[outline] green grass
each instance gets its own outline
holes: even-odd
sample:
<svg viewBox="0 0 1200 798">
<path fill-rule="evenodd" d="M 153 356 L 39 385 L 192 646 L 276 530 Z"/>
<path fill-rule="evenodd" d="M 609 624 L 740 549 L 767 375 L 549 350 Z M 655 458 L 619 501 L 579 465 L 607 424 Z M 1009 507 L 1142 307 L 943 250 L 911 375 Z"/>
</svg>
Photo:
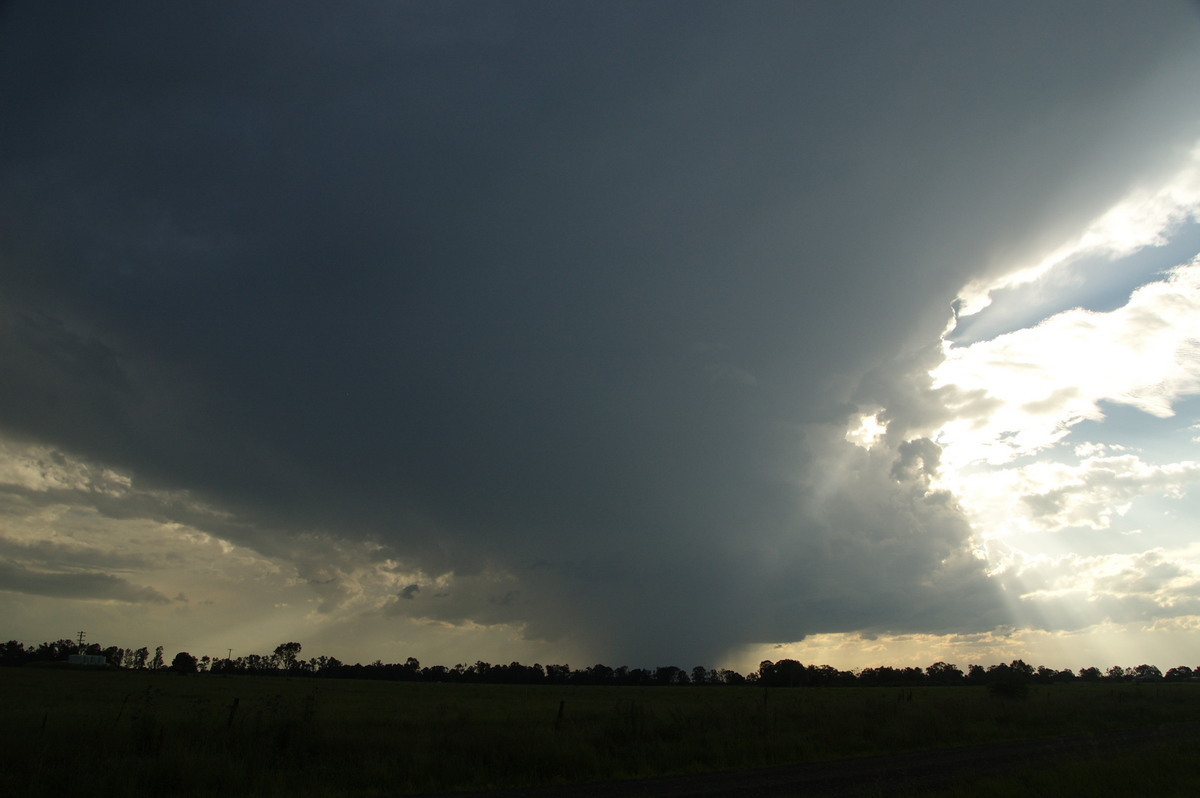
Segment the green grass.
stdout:
<svg viewBox="0 0 1200 798">
<path fill-rule="evenodd" d="M 0 725 L 0 768 L 10 795 L 233 796 L 368 796 L 647 777 L 781 764 L 1192 720 L 1200 709 L 1200 684 L 1080 685 L 1034 688 L 1026 700 L 1001 700 L 978 688 L 849 688 L 829 689 L 557 687 L 429 684 L 23 668 L 0 669 L 4 723 Z"/>
</svg>

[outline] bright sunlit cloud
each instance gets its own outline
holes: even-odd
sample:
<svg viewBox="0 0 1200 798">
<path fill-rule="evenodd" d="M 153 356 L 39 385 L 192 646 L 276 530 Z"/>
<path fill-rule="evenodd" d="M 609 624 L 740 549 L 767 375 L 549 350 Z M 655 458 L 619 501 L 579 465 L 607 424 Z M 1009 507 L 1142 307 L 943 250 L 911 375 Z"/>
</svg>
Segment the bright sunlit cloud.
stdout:
<svg viewBox="0 0 1200 798">
<path fill-rule="evenodd" d="M 1155 630 L 1179 640 L 1200 610 L 1200 553 L 1187 512 L 1178 513 L 1200 480 L 1200 456 L 1180 457 L 1183 445 L 1198 443 L 1196 418 L 1174 418 L 1200 390 L 1200 253 L 1181 264 L 1166 262 L 1109 311 L 1071 307 L 1070 290 L 1087 291 L 1087 266 L 1102 258 L 1119 268 L 1123 258 L 1142 252 L 1137 268 L 1145 270 L 1145 253 L 1173 243 L 1172 234 L 1200 216 L 1200 147 L 1163 185 L 1135 191 L 1090 224 L 1078 237 L 1042 258 L 1036 266 L 1020 268 L 990 283 L 967 286 L 955 322 L 992 304 L 991 336 L 979 338 L 978 326 L 958 343 L 953 322 L 942 342 L 940 361 L 929 371 L 931 395 L 946 413 L 923 432 L 939 446 L 930 489 L 948 491 L 971 524 L 978 553 L 985 557 L 1017 623 L 1002 645 L 1020 651 L 1018 640 L 1040 641 L 1026 650 L 1045 652 L 1051 661 L 1088 635 L 1091 651 L 1115 651 Z M 1030 320 L 1029 294 L 1002 290 L 1043 280 L 1061 267 L 1073 270 L 1073 279 L 1045 285 L 1058 293 L 1045 318 Z M 884 437 L 887 408 L 851 419 L 845 439 L 867 450 Z M 1154 438 L 1137 433 L 1120 406 L 1171 427 Z M 931 648 L 962 653 L 987 651 L 988 641 L 945 638 Z M 836 654 L 848 642 L 831 640 L 796 643 L 796 651 Z M 910 639 L 894 636 L 874 645 L 897 654 L 912 645 Z M 1181 625 L 1168 635 L 1163 631 L 1168 621 Z"/>
<path fill-rule="evenodd" d="M 887 425 L 880 420 L 878 412 L 865 414 L 860 417 L 858 426 L 850 428 L 846 434 L 846 440 L 868 450 L 880 440 L 886 433 Z"/>
<path fill-rule="evenodd" d="M 977 314 L 992 303 L 992 295 L 997 291 L 1037 281 L 1058 268 L 1085 257 L 1121 258 L 1145 247 L 1163 245 L 1167 241 L 1170 231 L 1189 220 L 1196 220 L 1200 211 L 1200 142 L 1186 161 L 1164 184 L 1151 188 L 1143 188 L 1126 197 L 1093 222 L 1075 239 L 1065 243 L 1033 264 L 1015 269 L 987 283 L 973 282 L 961 291 L 958 315 L 964 317 Z"/>
<path fill-rule="evenodd" d="M 942 389 L 955 418 L 939 429 L 936 439 L 944 448 L 943 462 L 959 469 L 973 463 L 1001 464 L 1041 451 L 1063 440 L 1080 421 L 1103 419 L 1102 402 L 1125 404 L 1157 417 L 1171 417 L 1175 401 L 1200 392 L 1200 259 L 1174 270 L 1163 280 L 1138 288 L 1124 307 L 1104 314 L 1077 309 L 1056 315 L 1038 325 L 967 346 L 945 345 L 945 359 L 932 373 L 935 388 Z"/>
</svg>

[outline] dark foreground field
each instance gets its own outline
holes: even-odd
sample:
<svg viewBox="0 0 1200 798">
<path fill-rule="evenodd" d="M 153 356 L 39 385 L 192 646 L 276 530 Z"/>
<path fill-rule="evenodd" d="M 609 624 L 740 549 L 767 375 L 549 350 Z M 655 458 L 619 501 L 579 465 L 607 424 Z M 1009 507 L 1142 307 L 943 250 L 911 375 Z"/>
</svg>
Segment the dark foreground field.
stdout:
<svg viewBox="0 0 1200 798">
<path fill-rule="evenodd" d="M 390 796 L 507 789 L 507 795 L 576 795 L 587 798 L 627 795 L 1200 795 L 1194 719 L 1200 718 L 1200 684 L 1080 684 L 1033 688 L 1025 699 L 999 699 L 978 688 L 874 689 L 649 688 L 453 685 L 9 668 L 0 670 L 0 769 L 7 794 L 27 796 Z M 1002 745 L 1008 741 L 1039 739 L 1033 747 Z"/>
<path fill-rule="evenodd" d="M 965 798 L 977 796 L 1194 796 L 1200 793 L 1200 765 L 1194 758 L 1200 723 L 1088 734 L 998 742 L 889 755 L 840 759 L 823 762 L 637 780 L 429 795 L 425 798 L 772 798 L 776 796 L 802 796 L 806 798 L 850 798 L 854 796 L 961 796 Z"/>
</svg>

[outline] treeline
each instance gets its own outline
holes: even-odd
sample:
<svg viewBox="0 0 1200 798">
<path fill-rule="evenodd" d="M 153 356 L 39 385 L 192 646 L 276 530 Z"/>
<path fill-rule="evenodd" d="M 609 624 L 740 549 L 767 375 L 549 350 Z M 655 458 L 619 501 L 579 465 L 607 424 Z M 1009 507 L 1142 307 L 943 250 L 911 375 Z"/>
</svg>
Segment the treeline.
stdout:
<svg viewBox="0 0 1200 798">
<path fill-rule="evenodd" d="M 1104 671 L 1086 666 L 1077 672 L 1030 665 L 1020 660 L 988 666 L 970 664 L 965 672 L 955 665 L 939 661 L 927 667 L 876 667 L 851 671 L 839 670 L 827 665 L 807 665 L 791 659 L 761 662 L 757 671 L 744 675 L 730 669 L 709 669 L 698 665 L 689 671 L 672 665 L 647 669 L 598 665 L 576 670 L 567 665 L 493 664 L 481 661 L 469 664 L 423 666 L 412 656 L 403 663 L 346 664 L 331 656 L 301 658 L 302 644 L 293 641 L 278 645 L 272 653 L 220 658 L 179 652 L 167 663 L 163 647 L 130 649 L 94 644 L 83 646 L 66 639 L 29 646 L 14 640 L 0 645 L 0 667 L 66 662 L 71 655 L 82 654 L 104 657 L 109 667 L 138 670 L 244 675 L 371 679 L 401 681 L 506 684 L 662 686 L 698 685 L 731 686 L 752 684 L 766 687 L 917 686 L 1003 686 L 1081 682 L 1170 681 L 1200 680 L 1200 667 L 1176 666 L 1163 673 L 1156 666 L 1144 664 L 1133 667 L 1113 666 Z"/>
</svg>

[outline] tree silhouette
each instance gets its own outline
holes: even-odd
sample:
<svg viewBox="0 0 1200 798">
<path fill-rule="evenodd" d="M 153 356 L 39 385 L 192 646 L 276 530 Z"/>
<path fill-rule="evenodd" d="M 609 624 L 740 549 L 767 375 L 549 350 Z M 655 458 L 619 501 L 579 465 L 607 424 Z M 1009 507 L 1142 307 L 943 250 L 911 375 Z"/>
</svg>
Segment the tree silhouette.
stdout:
<svg viewBox="0 0 1200 798">
<path fill-rule="evenodd" d="M 1163 676 L 1159 668 L 1153 665 L 1142 664 L 1132 669 L 1132 673 L 1134 680 L 1141 681 L 1156 681 L 1161 680 Z"/>
<path fill-rule="evenodd" d="M 274 651 L 274 657 L 280 668 L 290 671 L 295 670 L 297 666 L 297 658 L 302 648 L 301 644 L 297 642 L 287 642 L 276 647 Z"/>
<path fill-rule="evenodd" d="M 180 652 L 175 655 L 170 666 L 171 670 L 176 673 L 182 674 L 197 673 L 197 658 L 187 652 Z"/>
<path fill-rule="evenodd" d="M 23 664 L 27 657 L 27 653 L 23 644 L 15 640 L 9 640 L 3 647 L 3 651 L 0 655 L 0 665 L 10 666 Z"/>
<path fill-rule="evenodd" d="M 926 673 L 929 683 L 934 685 L 945 686 L 957 685 L 963 683 L 965 679 L 964 675 L 960 669 L 956 666 L 942 661 L 939 661 L 926 668 Z"/>
<path fill-rule="evenodd" d="M 939 660 L 926 668 L 881 666 L 846 672 L 827 665 L 805 665 L 795 660 L 762 661 L 757 670 L 744 676 L 735 671 L 697 666 L 688 671 L 670 665 L 652 669 L 596 665 L 578 671 L 563 665 L 490 664 L 481 660 L 469 665 L 423 667 L 414 656 L 401 663 L 344 664 L 334 657 L 320 656 L 300 661 L 301 643 L 289 642 L 278 645 L 270 655 L 250 654 L 236 658 L 198 658 L 180 651 L 167 667 L 163 660 L 163 646 L 156 647 L 152 660 L 148 648 L 103 647 L 97 642 L 83 647 L 82 653 L 103 655 L 114 668 L 168 670 L 181 673 L 210 672 L 215 674 L 368 679 L 463 683 L 658 686 L 700 685 L 817 688 L 852 686 L 880 686 L 910 688 L 926 686 L 980 686 L 1003 698 L 1024 697 L 1032 685 L 1049 685 L 1073 682 L 1200 681 L 1200 668 L 1178 665 L 1163 674 L 1158 667 L 1146 663 L 1129 669 L 1114 665 L 1105 672 L 1095 667 L 1081 667 L 1077 673 L 1028 664 L 1019 659 L 986 667 L 971 663 L 966 674 L 955 665 Z M 61 662 L 81 649 L 74 640 L 63 639 L 34 646 L 13 640 L 0 644 L 0 666 L 17 666 L 39 662 Z"/>
</svg>

